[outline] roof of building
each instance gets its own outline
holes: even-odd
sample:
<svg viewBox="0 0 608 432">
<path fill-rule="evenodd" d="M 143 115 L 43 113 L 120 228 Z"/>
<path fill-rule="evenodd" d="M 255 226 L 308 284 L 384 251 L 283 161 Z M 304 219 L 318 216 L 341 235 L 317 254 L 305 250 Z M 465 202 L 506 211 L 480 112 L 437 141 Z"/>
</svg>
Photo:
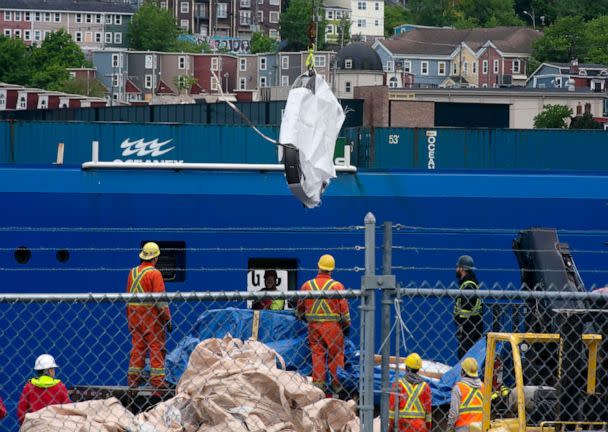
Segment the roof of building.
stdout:
<svg viewBox="0 0 608 432">
<path fill-rule="evenodd" d="M 132 14 L 136 11 L 132 6 L 122 1 L 100 0 L 0 0 L 0 10 L 40 10 L 63 11 L 86 12 L 100 12 L 113 13 Z"/>
<path fill-rule="evenodd" d="M 449 55 L 463 43 L 476 52 L 489 41 L 501 51 L 507 53 L 530 53 L 532 49 L 532 43 L 542 35 L 538 31 L 525 27 L 498 27 L 494 28 L 455 29 L 439 28 L 417 28 L 399 35 L 392 39 L 388 39 L 382 42 L 393 54 Z"/>
<path fill-rule="evenodd" d="M 578 64 L 578 68 L 589 69 L 608 69 L 608 65 L 596 64 L 591 64 L 581 63 L 583 64 Z M 561 68 L 569 68 L 573 65 L 570 63 L 548 62 L 543 63 L 546 65 L 553 66 Z"/>
<path fill-rule="evenodd" d="M 349 69 L 358 70 L 377 70 L 382 71 L 383 69 L 381 60 L 377 52 L 368 45 L 364 43 L 352 43 L 340 49 L 336 55 L 337 69 L 345 69 L 345 60 L 352 60 L 352 67 Z"/>
</svg>

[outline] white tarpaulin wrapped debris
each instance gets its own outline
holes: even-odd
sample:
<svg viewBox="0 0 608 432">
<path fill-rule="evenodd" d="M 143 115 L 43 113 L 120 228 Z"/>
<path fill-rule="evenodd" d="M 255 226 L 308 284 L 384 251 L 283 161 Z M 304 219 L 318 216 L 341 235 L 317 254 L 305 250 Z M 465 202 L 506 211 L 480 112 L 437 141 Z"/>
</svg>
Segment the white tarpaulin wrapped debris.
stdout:
<svg viewBox="0 0 608 432">
<path fill-rule="evenodd" d="M 304 75 L 298 79 L 289 93 L 281 124 L 279 143 L 284 144 L 291 144 L 298 150 L 299 156 L 300 177 L 299 184 L 293 186 L 288 180 L 293 193 L 309 208 L 315 207 L 320 203 L 322 194 L 330 179 L 336 177 L 335 168 L 333 162 L 335 143 L 345 118 L 343 109 L 328 85 L 323 78 L 316 74 L 312 78 Z"/>
<path fill-rule="evenodd" d="M 250 340 L 245 342 L 228 336 L 223 339 L 208 339 L 200 343 L 191 354 L 188 366 L 177 387 L 175 397 L 159 404 L 147 412 L 134 416 L 115 399 L 51 406 L 27 416 L 21 431 L 26 432 L 84 431 L 91 432 L 297 432 L 360 432 L 359 420 L 355 413 L 355 402 L 329 399 L 304 376 L 277 367 L 277 353 L 262 343 Z"/>
</svg>

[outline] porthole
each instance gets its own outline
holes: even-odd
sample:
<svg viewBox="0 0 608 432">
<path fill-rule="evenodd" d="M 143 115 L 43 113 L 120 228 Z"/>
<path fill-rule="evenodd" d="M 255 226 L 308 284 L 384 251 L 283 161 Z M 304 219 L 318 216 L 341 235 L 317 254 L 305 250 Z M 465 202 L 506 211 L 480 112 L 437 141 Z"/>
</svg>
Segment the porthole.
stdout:
<svg viewBox="0 0 608 432">
<path fill-rule="evenodd" d="M 64 249 L 61 249 L 56 252 L 56 258 L 58 262 L 63 263 L 67 262 L 69 260 L 70 256 L 70 254 L 68 250 Z"/>
<path fill-rule="evenodd" d="M 31 257 L 31 253 L 30 249 L 24 246 L 20 246 L 15 250 L 14 255 L 16 261 L 20 264 L 25 264 L 29 261 Z"/>
</svg>

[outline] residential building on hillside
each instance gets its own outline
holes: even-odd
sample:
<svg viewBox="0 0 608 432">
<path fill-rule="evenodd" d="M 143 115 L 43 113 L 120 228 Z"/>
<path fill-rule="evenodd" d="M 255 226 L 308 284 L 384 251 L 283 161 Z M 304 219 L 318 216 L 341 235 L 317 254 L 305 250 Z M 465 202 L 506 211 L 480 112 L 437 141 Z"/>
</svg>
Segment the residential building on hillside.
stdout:
<svg viewBox="0 0 608 432">
<path fill-rule="evenodd" d="M 526 66 L 532 50 L 532 43 L 541 35 L 532 29 L 520 27 L 499 27 L 497 28 L 457 29 L 435 28 L 416 28 L 403 33 L 397 37 L 385 40 L 378 40 L 372 45 L 382 60 L 384 70 L 389 74 L 396 74 L 397 80 L 395 87 L 401 87 L 414 85 L 424 87 L 482 87 L 523 86 L 526 81 Z M 399 76 L 404 75 L 410 79 L 409 83 Z"/>
<path fill-rule="evenodd" d="M 258 31 L 278 39 L 279 35 L 279 18 L 281 11 L 281 0 L 237 0 L 233 1 L 219 0 L 159 0 L 160 7 L 170 10 L 175 17 L 179 26 L 187 32 L 203 36 L 215 36 L 238 37 L 250 40 L 252 33 Z"/>
<path fill-rule="evenodd" d="M 361 43 L 352 43 L 341 49 L 336 55 L 333 87 L 335 95 L 340 99 L 354 99 L 354 88 L 361 86 L 382 86 L 384 82 L 384 74 L 380 58 L 376 52 L 368 45 Z"/>
<path fill-rule="evenodd" d="M 48 34 L 63 29 L 70 34 L 75 42 L 85 51 L 107 48 L 127 48 L 127 28 L 135 10 L 129 2 L 108 2 L 96 0 L 63 0 L 43 1 L 21 0 L 0 0 L 0 32 L 5 36 L 23 40 L 26 45 L 40 45 Z"/>
<path fill-rule="evenodd" d="M 350 34 L 353 40 L 367 41 L 371 41 L 384 36 L 384 2 L 373 0 L 326 0 L 322 3 L 325 10 L 325 17 L 328 22 L 330 32 L 326 31 L 329 43 L 340 43 L 338 30 L 339 22 L 345 14 L 351 21 Z"/>
<path fill-rule="evenodd" d="M 530 76 L 526 84 L 527 87 L 536 88 L 566 88 L 570 87 L 579 88 L 586 88 L 596 92 L 606 92 L 608 88 L 607 84 L 608 78 L 608 66 L 599 64 L 579 64 L 577 60 L 574 60 L 570 63 L 542 63 Z"/>
<path fill-rule="evenodd" d="M 259 54 L 252 55 L 239 55 L 237 62 L 238 65 L 237 70 L 237 84 L 236 91 L 253 91 L 258 89 L 258 60 Z"/>
<path fill-rule="evenodd" d="M 338 6 L 328 6 L 326 1 L 325 5 L 325 19 L 327 23 L 325 31 L 325 39 L 328 44 L 343 46 L 349 42 L 344 40 L 344 36 L 347 32 L 340 27 L 348 25 L 348 34 L 350 34 L 351 18 L 351 9 Z"/>
</svg>

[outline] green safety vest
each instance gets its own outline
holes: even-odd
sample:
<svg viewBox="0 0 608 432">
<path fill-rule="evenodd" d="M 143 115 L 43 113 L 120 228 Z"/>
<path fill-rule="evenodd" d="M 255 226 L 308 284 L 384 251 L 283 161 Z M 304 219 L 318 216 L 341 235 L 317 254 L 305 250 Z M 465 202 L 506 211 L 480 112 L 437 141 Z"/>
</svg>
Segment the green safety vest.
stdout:
<svg viewBox="0 0 608 432">
<path fill-rule="evenodd" d="M 482 300 L 479 298 L 475 299 L 475 303 L 472 309 L 464 309 L 462 306 L 462 299 L 457 297 L 456 301 L 454 311 L 455 316 L 462 318 L 469 318 L 475 316 L 482 316 Z M 468 286 L 472 286 L 476 290 L 480 289 L 479 288 L 478 284 L 471 280 L 467 280 L 460 285 L 461 290 Z"/>
</svg>

